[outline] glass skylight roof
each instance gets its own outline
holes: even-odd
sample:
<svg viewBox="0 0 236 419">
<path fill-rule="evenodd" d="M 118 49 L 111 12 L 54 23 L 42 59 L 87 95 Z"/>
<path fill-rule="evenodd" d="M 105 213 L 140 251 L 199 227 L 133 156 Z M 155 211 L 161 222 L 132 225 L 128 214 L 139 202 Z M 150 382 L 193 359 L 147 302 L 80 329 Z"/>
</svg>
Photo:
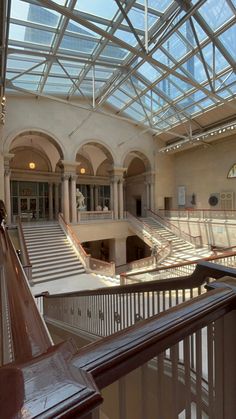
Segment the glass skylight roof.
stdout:
<svg viewBox="0 0 236 419">
<path fill-rule="evenodd" d="M 235 97 L 236 87 L 235 69 L 236 65 L 236 0 L 197 0 L 184 2 L 169 0 L 12 0 L 12 5 L 9 31 L 6 88 L 7 93 L 23 90 L 40 95 L 50 94 L 69 100 L 86 96 L 95 109 L 107 104 L 119 115 L 128 117 L 156 132 L 168 130 L 181 122 L 189 120 L 209 109 Z"/>
</svg>

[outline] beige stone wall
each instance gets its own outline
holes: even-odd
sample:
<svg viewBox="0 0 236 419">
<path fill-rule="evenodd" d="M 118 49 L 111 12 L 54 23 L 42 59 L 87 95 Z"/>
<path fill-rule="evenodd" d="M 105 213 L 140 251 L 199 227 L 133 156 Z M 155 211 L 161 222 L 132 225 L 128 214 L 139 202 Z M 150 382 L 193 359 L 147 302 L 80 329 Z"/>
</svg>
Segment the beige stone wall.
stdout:
<svg viewBox="0 0 236 419">
<path fill-rule="evenodd" d="M 196 208 L 211 208 L 208 202 L 209 196 L 213 193 L 219 193 L 229 191 L 234 191 L 234 207 L 235 209 L 236 182 L 236 178 L 232 179 L 227 179 L 227 174 L 234 163 L 236 163 L 236 135 L 217 141 L 213 142 L 206 146 L 202 145 L 183 152 L 177 153 L 173 156 L 174 172 L 174 208 L 178 207 L 177 192 L 177 188 L 182 185 L 186 187 L 186 206 L 190 206 L 191 195 L 194 193 L 196 196 Z M 218 205 L 216 208 L 220 208 Z"/>
</svg>

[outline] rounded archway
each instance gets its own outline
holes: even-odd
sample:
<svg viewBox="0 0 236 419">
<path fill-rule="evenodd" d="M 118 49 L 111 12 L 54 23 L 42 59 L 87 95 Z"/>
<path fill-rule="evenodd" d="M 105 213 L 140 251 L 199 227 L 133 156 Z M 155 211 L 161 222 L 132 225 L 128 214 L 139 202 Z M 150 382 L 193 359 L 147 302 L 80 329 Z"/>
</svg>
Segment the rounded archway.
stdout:
<svg viewBox="0 0 236 419">
<path fill-rule="evenodd" d="M 62 149 L 56 141 L 45 133 L 34 131 L 25 131 L 16 136 L 12 141 L 10 145 L 9 152 L 5 159 L 5 166 L 10 168 L 11 213 L 13 220 L 16 215 L 20 215 L 22 219 L 32 220 L 48 219 L 52 219 L 57 216 L 60 206 L 60 191 L 61 175 L 60 162 L 63 157 Z"/>
<path fill-rule="evenodd" d="M 150 209 L 151 205 L 150 188 L 148 182 L 150 176 L 151 170 L 151 165 L 147 157 L 143 153 L 139 151 L 133 150 L 127 154 L 124 160 L 124 166 L 126 167 L 125 182 L 126 186 L 125 191 L 125 195 L 126 207 L 127 211 L 136 216 L 142 216 L 146 215 L 146 209 Z"/>
<path fill-rule="evenodd" d="M 111 209 L 111 190 L 110 186 L 111 180 L 111 174 L 114 164 L 113 158 L 111 152 L 103 145 L 95 141 L 89 141 L 78 149 L 76 156 L 76 162 L 78 163 L 77 172 L 77 183 L 76 187 L 81 191 L 85 198 L 85 203 L 86 209 L 90 211 L 106 209 Z"/>
</svg>

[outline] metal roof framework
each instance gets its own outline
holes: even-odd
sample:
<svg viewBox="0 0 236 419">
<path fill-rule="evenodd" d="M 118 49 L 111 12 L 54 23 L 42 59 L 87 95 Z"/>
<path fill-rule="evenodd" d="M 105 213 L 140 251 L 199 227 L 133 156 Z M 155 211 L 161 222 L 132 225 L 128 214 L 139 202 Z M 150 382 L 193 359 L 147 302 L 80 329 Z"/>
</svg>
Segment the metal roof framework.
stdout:
<svg viewBox="0 0 236 419">
<path fill-rule="evenodd" d="M 196 118 L 203 113 L 224 104 L 236 109 L 234 101 L 236 90 L 236 0 L 151 0 L 11 0 L 11 11 L 8 17 L 10 0 L 7 0 L 1 13 L 5 28 L 1 35 L 1 57 L 2 61 L 1 88 L 1 97 L 10 92 L 21 92 L 74 104 L 76 99 L 82 99 L 80 106 L 93 112 L 110 113 L 104 105 L 109 105 L 114 117 L 128 119 L 157 135 L 167 132 L 174 137 L 178 136 L 174 128 L 181 124 L 185 124 L 187 134 L 180 134 L 183 139 L 192 135 L 193 128 L 202 130 Z"/>
</svg>

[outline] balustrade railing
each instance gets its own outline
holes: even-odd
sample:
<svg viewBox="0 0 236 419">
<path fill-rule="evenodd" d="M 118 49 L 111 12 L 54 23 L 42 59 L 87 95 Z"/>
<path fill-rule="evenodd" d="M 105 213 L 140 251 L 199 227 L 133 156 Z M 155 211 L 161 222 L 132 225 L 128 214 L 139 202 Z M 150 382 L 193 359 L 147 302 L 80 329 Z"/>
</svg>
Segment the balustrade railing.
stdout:
<svg viewBox="0 0 236 419">
<path fill-rule="evenodd" d="M 0 418 L 22 417 L 22 412 L 27 412 L 27 417 L 64 418 L 83 417 L 87 419 L 98 417 L 97 407 L 101 404 L 101 417 L 139 419 L 182 419 L 187 418 L 234 419 L 236 408 L 235 390 L 236 380 L 236 360 L 235 356 L 236 334 L 235 324 L 236 318 L 236 270 L 207 262 L 200 263 L 190 277 L 172 279 L 55 296 L 43 296 L 47 318 L 70 324 L 71 329 L 80 327 L 101 336 L 120 331 L 101 339 L 79 350 L 70 342 L 53 346 L 44 323 L 40 316 L 29 288 L 27 279 L 6 231 L 0 227 L 0 247 L 1 347 L 1 356 L 8 364 L 0 369 L 1 394 L 0 407 Z M 209 291 L 205 292 L 204 284 L 209 282 L 209 278 L 221 278 L 221 282 L 210 282 L 207 286 Z M 3 357 L 4 351 L 10 353 L 10 357 Z M 9 395 L 9 387 L 16 397 Z M 100 393 L 103 389 L 103 400 Z"/>
<path fill-rule="evenodd" d="M 59 214 L 59 223 L 65 233 L 70 239 L 78 253 L 80 259 L 84 266 L 87 271 L 92 271 L 99 274 L 103 273 L 104 276 L 114 276 L 115 274 L 115 263 L 113 262 L 108 262 L 93 258 L 92 258 L 90 254 L 87 254 L 76 235 L 73 231 L 71 227 L 67 224 L 62 215 L 63 214 Z"/>
<path fill-rule="evenodd" d="M 194 236 L 184 232 L 179 228 L 169 221 L 169 220 L 162 216 L 162 213 L 156 213 L 150 210 L 147 210 L 147 216 L 149 216 L 153 218 L 158 222 L 172 231 L 175 235 L 192 244 L 196 247 L 202 247 L 202 238 L 200 235 Z"/>
<path fill-rule="evenodd" d="M 113 211 L 107 210 L 109 211 L 79 211 L 77 212 L 78 216 L 78 223 L 79 223 L 91 221 L 113 220 Z"/>
<path fill-rule="evenodd" d="M 203 209 L 188 208 L 184 209 L 178 209 L 168 210 L 160 209 L 155 212 L 163 218 L 191 219 L 206 220 L 236 220 L 236 210 L 227 210 L 207 209 Z"/>
<path fill-rule="evenodd" d="M 143 282 L 152 280 L 165 279 L 184 276 L 192 274 L 198 264 L 202 261 L 204 261 L 219 264 L 229 268 L 236 268 L 236 249 L 233 247 L 231 251 L 227 251 L 218 255 L 216 254 L 212 256 L 202 259 L 193 261 L 189 261 L 171 265 L 172 266 L 163 266 L 155 268 L 151 268 L 147 271 L 146 269 L 137 273 L 130 272 L 126 272 L 122 273 L 122 283 L 125 284 L 143 281 Z"/>
<path fill-rule="evenodd" d="M 213 278 L 217 278 L 222 276 L 222 269 L 225 275 L 226 269 L 213 264 L 205 264 L 202 262 L 197 265 L 194 272 L 188 276 L 148 282 L 142 283 L 131 284 L 123 286 L 108 287 L 96 290 L 48 296 L 44 297 L 44 312 L 47 322 L 58 325 L 66 325 L 85 332 L 100 336 L 107 336 L 132 325 L 141 320 L 155 315 L 195 296 L 205 292 L 204 286 L 209 280 L 205 272 L 211 273 Z"/>
</svg>

